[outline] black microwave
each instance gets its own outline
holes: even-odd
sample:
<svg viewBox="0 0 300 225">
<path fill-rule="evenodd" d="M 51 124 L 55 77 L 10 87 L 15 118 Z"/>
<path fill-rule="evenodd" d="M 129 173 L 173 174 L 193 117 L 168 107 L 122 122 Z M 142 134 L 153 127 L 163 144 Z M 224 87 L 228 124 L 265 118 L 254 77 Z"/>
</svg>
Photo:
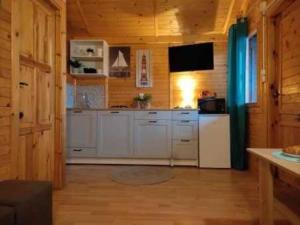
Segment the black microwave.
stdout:
<svg viewBox="0 0 300 225">
<path fill-rule="evenodd" d="M 225 98 L 205 98 L 201 99 L 198 99 L 198 108 L 199 114 L 224 114 L 226 111 L 226 107 Z"/>
</svg>

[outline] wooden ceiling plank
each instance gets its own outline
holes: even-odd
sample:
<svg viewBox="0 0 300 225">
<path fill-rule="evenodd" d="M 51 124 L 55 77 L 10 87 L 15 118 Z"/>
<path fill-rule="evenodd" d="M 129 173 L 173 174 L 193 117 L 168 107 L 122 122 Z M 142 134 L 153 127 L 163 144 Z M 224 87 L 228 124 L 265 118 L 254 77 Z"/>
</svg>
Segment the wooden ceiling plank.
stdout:
<svg viewBox="0 0 300 225">
<path fill-rule="evenodd" d="M 224 35 L 226 33 L 227 33 L 228 30 L 230 25 L 230 21 L 232 20 L 233 8 L 234 10 L 235 5 L 237 2 L 236 0 L 232 0 L 230 4 L 229 10 L 226 18 L 223 30 Z"/>
<path fill-rule="evenodd" d="M 156 0 L 153 0 L 153 16 L 154 20 L 155 34 L 156 38 L 158 35 L 158 24 L 157 9 L 157 4 Z"/>
<path fill-rule="evenodd" d="M 82 8 L 80 0 L 75 0 L 76 2 L 77 8 L 78 6 L 79 13 L 85 26 L 87 33 L 91 33 L 89 31 L 89 25 L 84 13 L 83 8 Z"/>
</svg>

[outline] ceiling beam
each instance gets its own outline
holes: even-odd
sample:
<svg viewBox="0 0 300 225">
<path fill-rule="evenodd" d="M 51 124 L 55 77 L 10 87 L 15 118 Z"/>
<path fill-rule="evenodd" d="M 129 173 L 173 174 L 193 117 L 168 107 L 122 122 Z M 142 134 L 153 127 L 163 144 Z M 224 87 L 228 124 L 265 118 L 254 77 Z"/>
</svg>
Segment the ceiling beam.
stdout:
<svg viewBox="0 0 300 225">
<path fill-rule="evenodd" d="M 230 4 L 227 16 L 225 22 L 223 30 L 224 35 L 226 33 L 227 33 L 228 30 L 233 17 L 234 16 L 236 15 L 233 15 L 234 9 L 237 2 L 236 0 L 232 0 Z"/>
<path fill-rule="evenodd" d="M 79 13 L 83 22 L 85 26 L 85 28 L 88 34 L 89 32 L 90 34 L 89 29 L 89 25 L 84 13 L 83 8 L 82 8 L 80 0 L 75 0 L 75 2 L 79 11 Z"/>
<path fill-rule="evenodd" d="M 101 38 L 107 41 L 110 45 L 116 44 L 120 45 L 125 44 L 188 44 L 204 42 L 226 42 L 227 40 L 227 35 L 222 33 L 216 34 L 204 34 L 206 33 L 198 35 L 170 36 L 137 36 L 101 36 Z M 80 39 L 84 38 L 95 39 L 99 38 L 99 35 L 95 34 L 90 35 L 82 34 L 76 34 L 74 33 L 68 37 L 71 39 Z"/>
<path fill-rule="evenodd" d="M 157 10 L 157 4 L 156 0 L 153 0 L 153 15 L 154 23 L 155 35 L 157 38 L 158 34 L 158 25 Z"/>
</svg>

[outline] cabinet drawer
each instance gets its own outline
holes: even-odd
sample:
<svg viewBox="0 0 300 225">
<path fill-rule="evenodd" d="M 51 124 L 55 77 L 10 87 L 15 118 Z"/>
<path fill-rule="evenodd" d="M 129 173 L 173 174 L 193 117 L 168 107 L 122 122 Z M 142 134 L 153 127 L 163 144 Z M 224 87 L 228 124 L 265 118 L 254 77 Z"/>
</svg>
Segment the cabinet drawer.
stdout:
<svg viewBox="0 0 300 225">
<path fill-rule="evenodd" d="M 177 121 L 173 121 L 172 124 L 172 139 L 198 139 L 198 123 L 197 121 L 189 120 L 181 120 Z"/>
<path fill-rule="evenodd" d="M 115 109 L 117 110 L 113 110 L 105 111 L 107 110 L 103 111 L 99 111 L 98 114 L 99 115 L 113 115 L 111 116 L 116 115 L 114 116 L 123 115 L 130 115 L 134 112 L 125 110 L 124 111 L 120 110 Z"/>
<path fill-rule="evenodd" d="M 181 139 L 183 140 L 174 140 L 173 143 L 173 152 L 172 154 L 174 159 L 183 159 L 181 160 L 187 159 L 185 160 L 191 159 L 195 159 L 195 161 L 198 157 L 198 142 L 193 140 L 185 139 Z"/>
<path fill-rule="evenodd" d="M 137 111 L 139 112 L 135 112 L 135 119 L 152 120 L 150 119 L 165 120 L 171 120 L 171 112 L 169 111 Z"/>
<path fill-rule="evenodd" d="M 172 119 L 175 120 L 198 120 L 198 112 L 196 111 L 173 111 L 172 114 Z"/>
<path fill-rule="evenodd" d="M 72 157 L 96 157 L 96 149 L 94 148 L 69 148 L 68 153 L 69 151 L 69 156 Z"/>
<path fill-rule="evenodd" d="M 69 110 L 67 113 L 67 115 L 87 115 L 96 116 L 97 112 L 95 111 L 83 110 L 77 109 L 73 109 L 75 110 Z"/>
</svg>

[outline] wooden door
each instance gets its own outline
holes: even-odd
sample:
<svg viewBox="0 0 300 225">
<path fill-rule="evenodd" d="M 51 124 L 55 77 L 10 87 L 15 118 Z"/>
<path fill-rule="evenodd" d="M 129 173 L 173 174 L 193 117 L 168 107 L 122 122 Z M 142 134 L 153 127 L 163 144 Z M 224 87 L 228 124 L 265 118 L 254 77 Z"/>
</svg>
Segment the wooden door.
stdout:
<svg viewBox="0 0 300 225">
<path fill-rule="evenodd" d="M 134 140 L 134 156 L 138 158 L 147 158 L 166 159 L 170 159 L 171 155 L 171 141 L 172 137 L 171 132 L 171 122 L 167 120 L 135 120 L 135 126 L 134 128 L 135 132 Z"/>
<path fill-rule="evenodd" d="M 55 76 L 55 10 L 48 5 L 46 1 L 22 0 L 19 5 L 20 9 L 20 54 L 20 75 L 19 106 L 20 128 L 20 146 L 19 148 L 20 154 L 18 158 L 18 177 L 21 179 L 47 180 L 52 180 L 53 176 L 54 158 L 54 118 Z"/>
<path fill-rule="evenodd" d="M 270 147 L 284 147 L 297 144 L 300 144 L 300 69 L 299 65 L 300 59 L 300 34 L 299 30 L 300 12 L 300 1 L 295 1 L 274 18 L 273 24 L 275 28 L 275 41 L 274 43 L 275 47 L 273 54 L 275 69 L 273 79 L 270 85 L 271 101 L 270 107 L 271 112 L 270 143 Z"/>
</svg>

